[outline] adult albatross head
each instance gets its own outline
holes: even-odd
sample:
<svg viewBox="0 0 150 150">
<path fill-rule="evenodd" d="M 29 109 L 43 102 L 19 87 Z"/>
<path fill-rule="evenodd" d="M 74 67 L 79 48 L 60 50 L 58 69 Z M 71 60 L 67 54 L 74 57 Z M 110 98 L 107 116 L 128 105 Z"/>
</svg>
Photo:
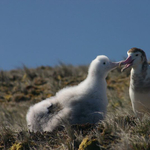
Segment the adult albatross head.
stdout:
<svg viewBox="0 0 150 150">
<path fill-rule="evenodd" d="M 125 65 L 122 69 L 121 71 L 123 71 L 132 66 L 134 68 L 135 68 L 140 65 L 142 65 L 142 67 L 143 69 L 146 63 L 147 65 L 147 60 L 145 52 L 141 49 L 137 48 L 132 48 L 127 52 L 128 56 L 127 59 L 125 61 L 121 61 L 120 63 L 120 67 L 121 65 Z"/>
</svg>

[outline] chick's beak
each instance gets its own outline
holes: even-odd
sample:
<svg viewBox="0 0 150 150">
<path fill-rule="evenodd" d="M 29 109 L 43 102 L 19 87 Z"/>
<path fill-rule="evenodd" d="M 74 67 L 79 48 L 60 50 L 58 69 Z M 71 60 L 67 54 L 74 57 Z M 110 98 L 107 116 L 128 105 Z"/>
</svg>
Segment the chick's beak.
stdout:
<svg viewBox="0 0 150 150">
<path fill-rule="evenodd" d="M 119 66 L 120 62 L 110 62 L 110 66 L 111 70 L 112 70 Z"/>
</svg>

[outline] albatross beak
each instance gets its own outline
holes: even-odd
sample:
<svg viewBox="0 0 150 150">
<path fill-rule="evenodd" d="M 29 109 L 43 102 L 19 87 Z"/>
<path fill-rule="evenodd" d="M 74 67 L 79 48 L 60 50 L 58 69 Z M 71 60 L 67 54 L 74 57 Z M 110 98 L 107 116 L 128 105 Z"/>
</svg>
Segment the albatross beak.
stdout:
<svg viewBox="0 0 150 150">
<path fill-rule="evenodd" d="M 119 66 L 120 62 L 110 62 L 110 69 L 112 70 Z"/>
<path fill-rule="evenodd" d="M 121 61 L 119 64 L 119 66 L 128 64 L 132 62 L 132 59 L 130 55 L 129 57 L 126 57 L 128 58 L 124 61 Z"/>
<path fill-rule="evenodd" d="M 133 61 L 135 60 L 131 58 L 133 57 L 130 56 L 128 57 L 127 58 L 125 61 L 121 61 L 119 64 L 119 66 L 125 65 L 125 67 L 123 67 L 121 71 L 123 71 L 131 66 Z"/>
</svg>

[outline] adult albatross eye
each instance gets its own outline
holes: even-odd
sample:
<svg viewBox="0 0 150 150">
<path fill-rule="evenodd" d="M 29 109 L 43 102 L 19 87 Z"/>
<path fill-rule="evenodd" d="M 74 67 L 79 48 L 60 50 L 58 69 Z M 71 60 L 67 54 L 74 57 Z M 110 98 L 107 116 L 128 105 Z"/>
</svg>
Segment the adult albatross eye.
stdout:
<svg viewBox="0 0 150 150">
<path fill-rule="evenodd" d="M 134 55 L 137 56 L 138 56 L 138 54 Z"/>
<path fill-rule="evenodd" d="M 107 64 L 105 63 L 107 62 L 103 62 L 103 65 Z"/>
</svg>

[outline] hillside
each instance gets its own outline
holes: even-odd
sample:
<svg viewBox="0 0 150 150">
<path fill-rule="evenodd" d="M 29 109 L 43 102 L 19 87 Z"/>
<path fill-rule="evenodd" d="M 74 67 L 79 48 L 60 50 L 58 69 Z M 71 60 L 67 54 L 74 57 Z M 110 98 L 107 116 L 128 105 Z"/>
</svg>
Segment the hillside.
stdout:
<svg viewBox="0 0 150 150">
<path fill-rule="evenodd" d="M 51 149 L 64 150 L 71 150 L 75 149 L 84 150 L 96 150 L 100 149 L 105 150 L 140 150 L 146 150 L 150 149 L 150 121 L 147 116 L 141 121 L 137 119 L 134 115 L 132 111 L 131 104 L 128 93 L 129 83 L 129 75 L 131 71 L 127 70 L 122 74 L 119 68 L 113 71 L 108 75 L 107 80 L 108 87 L 107 91 L 108 101 L 109 99 L 108 111 L 106 119 L 98 125 L 96 126 L 90 124 L 82 125 L 75 125 L 71 126 L 61 127 L 57 129 L 51 133 L 47 132 L 43 133 L 30 133 L 28 132 L 25 119 L 28 108 L 33 104 L 51 96 L 55 95 L 56 92 L 66 86 L 70 86 L 75 85 L 79 83 L 86 78 L 88 66 L 79 66 L 75 67 L 70 65 L 61 64 L 55 67 L 42 66 L 34 69 L 30 69 L 25 66 L 23 68 L 9 71 L 0 71 L 0 149 L 22 150 L 35 149 L 41 150 L 43 149 L 47 150 Z"/>
</svg>

